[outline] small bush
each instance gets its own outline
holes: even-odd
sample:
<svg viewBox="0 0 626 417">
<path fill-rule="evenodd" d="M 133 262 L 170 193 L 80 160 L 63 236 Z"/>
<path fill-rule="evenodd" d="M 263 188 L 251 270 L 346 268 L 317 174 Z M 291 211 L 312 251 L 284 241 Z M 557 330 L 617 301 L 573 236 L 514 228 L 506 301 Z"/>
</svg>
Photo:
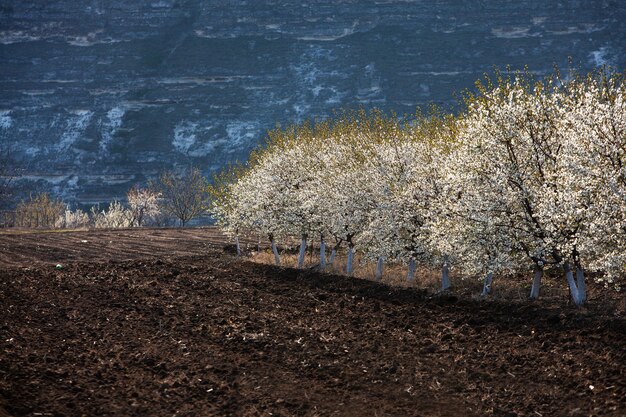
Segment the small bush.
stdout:
<svg viewBox="0 0 626 417">
<path fill-rule="evenodd" d="M 88 228 L 90 224 L 90 219 L 88 214 L 83 211 L 79 209 L 72 211 L 68 206 L 64 212 L 57 220 L 54 227 L 61 229 L 71 229 Z"/>
<path fill-rule="evenodd" d="M 99 212 L 97 207 L 92 207 L 91 212 L 93 223 L 95 228 L 124 228 L 131 227 L 133 223 L 133 218 L 132 214 L 129 210 L 124 208 L 122 204 L 118 201 L 114 201 L 107 209 Z"/>
<path fill-rule="evenodd" d="M 57 221 L 63 214 L 65 206 L 60 200 L 51 198 L 48 193 L 40 193 L 34 197 L 31 195 L 28 201 L 23 201 L 18 204 L 15 217 L 15 225 L 19 227 L 38 228 L 51 228 L 55 227 Z"/>
</svg>

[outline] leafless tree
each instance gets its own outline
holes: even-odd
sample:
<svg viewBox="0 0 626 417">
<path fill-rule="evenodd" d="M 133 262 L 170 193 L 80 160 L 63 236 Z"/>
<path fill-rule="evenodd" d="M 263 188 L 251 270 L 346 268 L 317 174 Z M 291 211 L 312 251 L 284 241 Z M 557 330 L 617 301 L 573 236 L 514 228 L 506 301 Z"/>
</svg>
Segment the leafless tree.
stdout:
<svg viewBox="0 0 626 417">
<path fill-rule="evenodd" d="M 197 168 L 192 168 L 181 174 L 179 174 L 169 171 L 162 174 L 157 183 L 152 184 L 152 188 L 158 191 L 161 196 L 161 200 L 160 205 L 165 212 L 178 219 L 183 227 L 191 220 L 206 212 L 209 199 L 208 185 L 208 181 Z"/>
<path fill-rule="evenodd" d="M 52 198 L 48 193 L 41 193 L 34 196 L 31 195 L 29 199 L 19 203 L 16 210 L 16 226 L 35 228 L 54 228 L 59 218 L 64 213 L 65 205 L 58 199 Z"/>
</svg>

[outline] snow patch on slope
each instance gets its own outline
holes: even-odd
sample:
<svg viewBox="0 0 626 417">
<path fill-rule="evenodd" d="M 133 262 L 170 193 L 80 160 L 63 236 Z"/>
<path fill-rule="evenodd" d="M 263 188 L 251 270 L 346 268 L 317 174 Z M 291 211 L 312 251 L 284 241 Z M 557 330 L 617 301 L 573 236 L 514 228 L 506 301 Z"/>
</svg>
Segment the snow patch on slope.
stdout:
<svg viewBox="0 0 626 417">
<path fill-rule="evenodd" d="M 594 51 L 589 54 L 589 61 L 593 64 L 598 67 L 606 65 L 609 66 L 614 65 L 614 60 L 610 53 L 612 51 L 606 46 Z"/>
<path fill-rule="evenodd" d="M 197 137 L 196 132 L 198 125 L 199 124 L 191 122 L 185 121 L 176 125 L 174 129 L 174 137 L 172 141 L 172 144 L 175 150 L 179 152 L 184 154 L 188 154 L 190 149 L 196 142 Z"/>
<path fill-rule="evenodd" d="M 9 110 L 4 110 L 0 111 L 0 129 L 7 129 L 7 130 L 13 125 L 13 121 L 10 115 L 11 111 Z"/>
<path fill-rule="evenodd" d="M 258 122 L 248 121 L 237 121 L 230 123 L 226 126 L 226 130 L 229 140 L 228 139 L 229 147 L 228 152 L 232 153 L 244 148 L 245 146 L 254 142 L 258 138 L 260 129 Z"/>
<path fill-rule="evenodd" d="M 56 146 L 56 150 L 61 151 L 68 151 L 78 139 L 79 139 L 86 129 L 94 113 L 88 110 L 79 109 L 71 111 L 67 121 L 66 128 L 60 139 L 59 143 Z"/>
<path fill-rule="evenodd" d="M 108 152 L 108 147 L 114 136 L 118 130 L 122 126 L 123 117 L 126 111 L 123 107 L 119 106 L 113 108 L 107 112 L 107 120 L 102 123 L 103 130 L 102 131 L 102 140 L 99 145 L 100 150 L 105 153 Z"/>
</svg>

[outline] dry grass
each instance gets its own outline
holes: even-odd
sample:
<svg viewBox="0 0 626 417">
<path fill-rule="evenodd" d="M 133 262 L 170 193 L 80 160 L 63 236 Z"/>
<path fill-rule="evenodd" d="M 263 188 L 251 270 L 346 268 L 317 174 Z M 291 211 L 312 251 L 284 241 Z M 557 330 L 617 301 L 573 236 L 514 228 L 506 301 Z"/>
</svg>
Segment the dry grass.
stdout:
<svg viewBox="0 0 626 417">
<path fill-rule="evenodd" d="M 483 282 L 480 277 L 465 277 L 455 273 L 453 268 L 450 273 L 453 293 L 476 299 L 516 301 L 527 301 L 530 291 L 532 276 L 531 270 L 526 276 L 495 276 L 492 283 L 492 293 L 486 297 L 481 296 Z M 395 262 L 384 264 L 381 282 L 393 286 L 425 289 L 433 293 L 441 292 L 441 271 L 428 265 L 421 265 L 417 267 L 414 280 L 410 283 L 407 279 L 407 265 Z M 568 299 L 568 290 L 565 280 L 556 273 L 546 273 L 542 280 L 540 299 L 545 300 Z M 354 259 L 354 270 L 353 277 L 375 281 L 376 263 L 369 262 L 357 253 Z M 294 245 L 283 249 L 280 253 L 282 267 L 297 268 L 297 246 Z M 347 260 L 347 254 L 340 250 L 335 259 L 334 265 L 328 266 L 325 272 L 330 273 L 345 275 Z M 250 261 L 266 264 L 274 264 L 274 256 L 270 249 L 266 248 L 257 253 L 256 246 L 251 252 Z M 319 267 L 319 248 L 314 247 L 312 252 L 309 246 L 305 259 L 304 269 L 312 269 Z M 328 250 L 327 259 L 330 254 Z"/>
</svg>

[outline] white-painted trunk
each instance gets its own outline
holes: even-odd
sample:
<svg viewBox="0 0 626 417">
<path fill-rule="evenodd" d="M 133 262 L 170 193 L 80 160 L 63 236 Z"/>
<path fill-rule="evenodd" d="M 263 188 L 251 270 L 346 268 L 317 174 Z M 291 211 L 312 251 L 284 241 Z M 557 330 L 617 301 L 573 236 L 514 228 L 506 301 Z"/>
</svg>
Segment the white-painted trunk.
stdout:
<svg viewBox="0 0 626 417">
<path fill-rule="evenodd" d="M 493 274 L 494 273 L 490 272 L 485 276 L 484 281 L 483 290 L 481 294 L 483 296 L 485 296 L 491 293 L 491 287 L 493 278 Z"/>
<path fill-rule="evenodd" d="M 305 258 L 306 246 L 306 237 L 303 236 L 301 242 L 298 260 L 298 268 L 303 268 Z"/>
<path fill-rule="evenodd" d="M 579 302 L 579 294 L 578 289 L 576 283 L 574 279 L 573 273 L 568 263 L 564 263 L 564 270 L 565 274 L 569 287 L 571 296 L 573 301 L 576 305 L 580 305 Z"/>
<path fill-rule="evenodd" d="M 336 256 L 336 249 L 333 248 L 330 255 L 329 260 L 328 262 L 331 268 L 333 267 L 335 258 Z"/>
<path fill-rule="evenodd" d="M 586 301 L 586 285 L 585 280 L 584 271 L 581 266 L 577 266 L 576 271 L 576 276 L 577 286 L 579 298 L 579 304 L 577 305 L 583 305 Z"/>
<path fill-rule="evenodd" d="M 235 238 L 236 249 L 236 253 L 238 257 L 241 256 L 241 252 L 239 238 L 237 235 Z"/>
<path fill-rule="evenodd" d="M 444 260 L 442 268 L 442 290 L 446 290 L 450 288 L 449 272 L 448 257 L 449 256 L 444 256 Z"/>
<path fill-rule="evenodd" d="M 413 259 L 412 259 L 409 261 L 408 268 L 407 280 L 411 283 L 414 279 L 416 267 L 416 261 Z"/>
<path fill-rule="evenodd" d="M 275 264 L 279 266 L 280 264 L 280 257 L 277 248 L 275 240 L 272 239 L 271 241 L 271 245 L 272 251 L 274 255 L 275 259 Z"/>
<path fill-rule="evenodd" d="M 353 272 L 353 263 L 354 251 L 352 246 L 348 246 L 348 258 L 347 262 L 346 271 L 347 275 L 351 276 Z"/>
<path fill-rule="evenodd" d="M 326 267 L 326 252 L 325 242 L 322 237 L 320 244 L 320 267 L 323 271 Z"/>
<path fill-rule="evenodd" d="M 543 273 L 543 268 L 538 266 L 535 269 L 532 284 L 530 296 L 530 299 L 536 300 L 539 296 L 541 281 Z"/>
<path fill-rule="evenodd" d="M 384 258 L 381 256 L 378 257 L 376 272 L 375 275 L 376 280 L 380 281 L 382 278 L 382 273 L 384 261 Z"/>
</svg>

